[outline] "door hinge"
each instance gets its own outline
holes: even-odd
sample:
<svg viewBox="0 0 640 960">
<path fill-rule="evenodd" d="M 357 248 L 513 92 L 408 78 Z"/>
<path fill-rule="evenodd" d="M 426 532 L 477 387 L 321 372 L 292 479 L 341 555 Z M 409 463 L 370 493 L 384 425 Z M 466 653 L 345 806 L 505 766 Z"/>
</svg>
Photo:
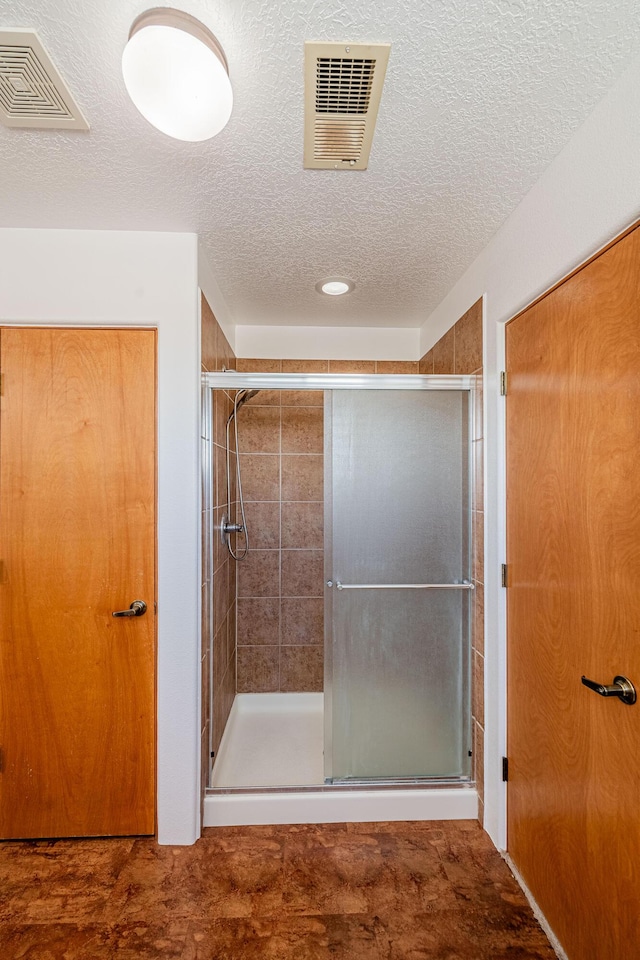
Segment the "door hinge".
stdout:
<svg viewBox="0 0 640 960">
<path fill-rule="evenodd" d="M 506 396 L 507 392 L 507 375 L 506 371 L 500 371 L 500 396 Z"/>
<path fill-rule="evenodd" d="M 0 748 L 0 774 L 4 772 L 4 753 L 2 748 Z"/>
<path fill-rule="evenodd" d="M 507 574 L 508 576 L 507 568 L 507 564 L 501 564 L 501 586 L 506 589 L 507 585 Z"/>
<path fill-rule="evenodd" d="M 502 781 L 507 782 L 509 778 L 508 773 L 509 762 L 507 757 L 503 755 L 502 760 Z"/>
<path fill-rule="evenodd" d="M 4 374 L 0 373 L 0 396 L 2 396 L 4 392 Z"/>
</svg>

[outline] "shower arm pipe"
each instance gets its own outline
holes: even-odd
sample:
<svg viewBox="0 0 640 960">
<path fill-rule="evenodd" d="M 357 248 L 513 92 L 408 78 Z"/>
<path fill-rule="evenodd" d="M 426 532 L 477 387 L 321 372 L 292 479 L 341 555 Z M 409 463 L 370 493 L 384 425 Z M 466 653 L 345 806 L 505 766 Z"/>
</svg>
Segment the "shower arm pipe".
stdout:
<svg viewBox="0 0 640 960">
<path fill-rule="evenodd" d="M 469 582 L 442 584 L 344 584 L 339 581 L 335 581 L 336 590 L 354 590 L 358 589 L 367 590 L 374 590 L 387 589 L 391 590 L 406 589 L 420 590 L 433 589 L 456 590 L 474 590 L 475 588 L 473 584 Z M 327 586 L 332 586 L 334 581 L 327 581 Z"/>
</svg>

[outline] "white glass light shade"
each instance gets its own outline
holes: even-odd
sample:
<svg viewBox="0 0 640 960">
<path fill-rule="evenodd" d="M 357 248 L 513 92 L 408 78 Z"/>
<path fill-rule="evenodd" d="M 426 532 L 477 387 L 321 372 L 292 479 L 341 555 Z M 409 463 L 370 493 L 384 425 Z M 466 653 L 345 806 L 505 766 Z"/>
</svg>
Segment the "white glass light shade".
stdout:
<svg viewBox="0 0 640 960">
<path fill-rule="evenodd" d="M 141 15 L 133 24 L 128 42 L 123 52 L 122 67 L 125 85 L 134 104 L 142 115 L 157 129 L 171 137 L 186 141 L 202 141 L 217 135 L 228 122 L 232 109 L 233 97 L 224 53 L 213 35 L 198 21 L 188 15 L 170 8 L 156 8 Z"/>
<path fill-rule="evenodd" d="M 355 283 L 351 280 L 344 278 L 332 277 L 318 282 L 315 287 L 317 292 L 326 294 L 332 296 L 340 296 L 351 292 L 355 287 Z"/>
</svg>

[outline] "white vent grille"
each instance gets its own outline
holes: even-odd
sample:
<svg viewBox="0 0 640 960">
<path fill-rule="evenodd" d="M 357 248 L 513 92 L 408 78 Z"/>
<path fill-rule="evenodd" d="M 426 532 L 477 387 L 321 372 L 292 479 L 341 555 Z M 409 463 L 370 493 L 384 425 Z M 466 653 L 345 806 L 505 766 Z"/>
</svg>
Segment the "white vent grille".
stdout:
<svg viewBox="0 0 640 960">
<path fill-rule="evenodd" d="M 332 44 L 305 42 L 305 122 L 304 167 L 315 169 L 344 169 L 361 170 L 367 167 L 391 44 L 368 45 L 364 44 Z"/>
<path fill-rule="evenodd" d="M 335 161 L 336 156 L 340 157 L 343 162 L 352 161 L 357 162 L 361 157 L 366 125 L 365 121 L 358 121 L 334 119 L 324 119 L 316 118 L 315 123 L 314 148 L 314 160 L 319 161 Z"/>
<path fill-rule="evenodd" d="M 0 120 L 9 127 L 89 130 L 88 125 L 57 70 L 53 65 L 35 31 L 7 29 L 0 31 Z"/>
<path fill-rule="evenodd" d="M 316 113 L 331 113 L 366 114 L 368 110 L 375 67 L 375 60 L 340 59 L 334 59 L 319 57 L 316 62 L 317 69 L 316 78 Z"/>
</svg>

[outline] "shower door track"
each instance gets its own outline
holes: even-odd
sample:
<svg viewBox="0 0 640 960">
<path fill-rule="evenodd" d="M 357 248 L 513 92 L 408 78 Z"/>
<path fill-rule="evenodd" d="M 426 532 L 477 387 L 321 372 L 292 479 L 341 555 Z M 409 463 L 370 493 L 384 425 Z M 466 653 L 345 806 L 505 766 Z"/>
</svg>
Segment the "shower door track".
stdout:
<svg viewBox="0 0 640 960">
<path fill-rule="evenodd" d="M 474 390 L 475 378 L 469 375 L 451 375 L 439 376 L 435 375 L 333 374 L 287 374 L 239 373 L 229 370 L 221 372 L 210 372 L 202 373 L 202 385 L 211 389 L 304 390 L 343 390 L 347 389 L 364 390 Z"/>
<path fill-rule="evenodd" d="M 277 786 L 214 787 L 206 789 L 206 796 L 235 795 L 248 795 L 306 793 L 330 793 L 339 791 L 352 792 L 372 789 L 393 791 L 399 788 L 406 790 L 422 790 L 426 788 L 440 790 L 455 788 L 464 789 L 475 788 L 474 782 L 469 778 L 454 778 L 447 779 L 437 778 L 389 779 L 379 780 L 375 778 L 346 780 L 339 780 L 331 783 Z"/>
</svg>

